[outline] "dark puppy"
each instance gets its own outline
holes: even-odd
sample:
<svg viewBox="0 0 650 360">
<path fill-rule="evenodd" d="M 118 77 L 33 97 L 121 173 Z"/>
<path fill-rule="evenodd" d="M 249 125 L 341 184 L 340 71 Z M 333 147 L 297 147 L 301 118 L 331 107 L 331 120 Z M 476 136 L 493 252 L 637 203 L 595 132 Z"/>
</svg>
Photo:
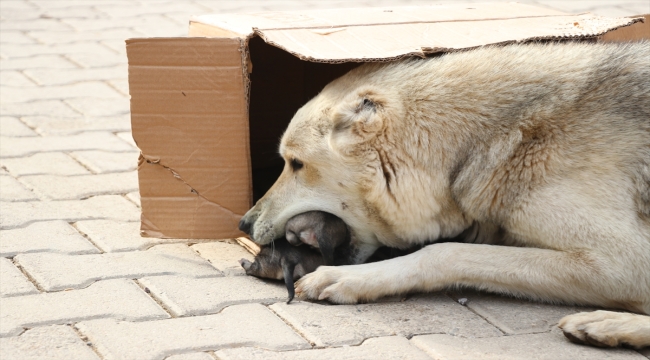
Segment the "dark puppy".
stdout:
<svg viewBox="0 0 650 360">
<path fill-rule="evenodd" d="M 321 254 L 317 250 L 304 246 L 295 246 L 291 245 L 283 238 L 275 240 L 272 244 L 262 247 L 260 252 L 255 258 L 254 262 L 251 262 L 246 259 L 241 259 L 239 262 L 245 270 L 246 274 L 262 278 L 266 278 L 280 280 L 284 280 L 289 295 L 287 303 L 291 302 L 295 295 L 294 285 L 294 281 L 308 273 L 315 271 L 320 265 L 324 265 L 324 260 Z"/>
<path fill-rule="evenodd" d="M 274 240 L 272 244 L 262 247 L 260 252 L 256 257 L 253 263 L 245 259 L 241 259 L 240 263 L 248 275 L 252 275 L 257 277 L 284 280 L 289 294 L 288 304 L 295 296 L 294 281 L 308 273 L 315 271 L 321 265 L 337 265 L 350 264 L 351 254 L 347 253 L 350 237 L 347 227 L 343 221 L 334 215 L 318 211 L 310 211 L 293 217 L 286 224 L 286 238 Z M 310 246 L 299 246 L 304 243 Z M 338 256 L 335 261 L 335 251 Z"/>
<path fill-rule="evenodd" d="M 351 254 L 345 253 L 350 243 L 350 234 L 347 225 L 339 218 L 331 214 L 319 211 L 310 211 L 295 216 L 288 221 L 285 226 L 285 235 L 288 242 L 293 245 L 299 245 L 304 243 L 314 248 L 319 249 L 325 261 L 325 265 L 342 265 L 351 264 L 348 260 Z"/>
</svg>

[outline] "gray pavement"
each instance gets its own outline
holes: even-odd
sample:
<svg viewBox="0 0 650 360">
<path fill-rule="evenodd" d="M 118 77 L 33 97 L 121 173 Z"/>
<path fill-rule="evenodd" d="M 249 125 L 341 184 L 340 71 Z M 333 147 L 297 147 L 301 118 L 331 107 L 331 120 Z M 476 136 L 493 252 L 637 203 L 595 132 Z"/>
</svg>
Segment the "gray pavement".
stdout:
<svg viewBox="0 0 650 360">
<path fill-rule="evenodd" d="M 565 359 L 644 359 L 640 352 L 624 349 L 604 350 L 570 344 L 555 326 L 562 316 L 584 310 L 579 307 L 547 305 L 473 292 L 420 294 L 384 299 L 377 303 L 341 306 L 304 302 L 284 303 L 286 292 L 281 284 L 245 277 L 235 260 L 252 256 L 233 241 L 140 238 L 138 233 L 139 203 L 136 167 L 139 152 L 131 138 L 125 38 L 186 35 L 188 16 L 203 13 L 440 3 L 433 1 L 296 1 L 136 0 L 0 0 L 0 359 L 167 359 L 171 360 L 248 359 Z M 576 13 L 588 11 L 613 17 L 650 13 L 650 0 L 604 0 L 578 1 L 542 0 L 525 2 Z M 466 305 L 459 305 L 458 298 L 468 298 Z"/>
</svg>

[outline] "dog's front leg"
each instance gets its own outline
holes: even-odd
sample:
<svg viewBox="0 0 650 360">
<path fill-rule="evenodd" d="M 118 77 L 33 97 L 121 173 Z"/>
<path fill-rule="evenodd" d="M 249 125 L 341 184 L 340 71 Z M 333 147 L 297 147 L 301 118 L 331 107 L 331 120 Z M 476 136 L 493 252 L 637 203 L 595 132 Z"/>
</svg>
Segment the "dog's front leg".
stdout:
<svg viewBox="0 0 650 360">
<path fill-rule="evenodd" d="M 620 284 L 620 274 L 608 273 L 607 259 L 592 253 L 561 251 L 547 249 L 456 243 L 432 244 L 412 254 L 375 263 L 334 267 L 320 267 L 317 271 L 303 277 L 297 284 L 296 291 L 304 298 L 326 300 L 335 303 L 343 304 L 374 300 L 383 296 L 416 291 L 434 291 L 458 285 L 531 298 L 569 303 L 608 306 L 613 303 L 622 304 L 635 299 L 613 298 L 622 293 L 618 289 L 629 288 L 629 284 Z M 649 291 L 643 288 L 637 296 Z M 644 309 L 629 309 L 640 311 Z"/>
</svg>

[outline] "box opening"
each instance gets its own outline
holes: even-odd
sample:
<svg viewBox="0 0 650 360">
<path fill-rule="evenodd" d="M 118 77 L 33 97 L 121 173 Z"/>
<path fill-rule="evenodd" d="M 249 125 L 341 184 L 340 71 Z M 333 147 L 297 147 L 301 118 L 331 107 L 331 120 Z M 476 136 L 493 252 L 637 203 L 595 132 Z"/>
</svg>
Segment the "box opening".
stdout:
<svg viewBox="0 0 650 360">
<path fill-rule="evenodd" d="M 249 50 L 252 67 L 250 91 L 249 120 L 251 161 L 252 167 L 253 199 L 254 203 L 265 194 L 282 172 L 284 161 L 278 153 L 280 138 L 296 111 L 320 92 L 325 85 L 361 64 L 356 62 L 330 64 L 305 61 L 283 50 L 268 44 L 258 37 L 249 40 Z"/>
</svg>

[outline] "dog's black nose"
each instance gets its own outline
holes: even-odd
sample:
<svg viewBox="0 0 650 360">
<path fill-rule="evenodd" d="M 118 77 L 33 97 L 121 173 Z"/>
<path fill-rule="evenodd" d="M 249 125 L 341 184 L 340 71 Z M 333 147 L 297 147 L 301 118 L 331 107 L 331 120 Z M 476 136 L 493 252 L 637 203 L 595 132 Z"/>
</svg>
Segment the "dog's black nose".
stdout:
<svg viewBox="0 0 650 360">
<path fill-rule="evenodd" d="M 244 219 L 246 218 L 242 218 L 239 223 L 238 228 L 239 226 L 239 230 L 243 231 L 245 233 L 250 235 L 250 232 L 252 224 L 251 222 L 248 222 Z"/>
</svg>

